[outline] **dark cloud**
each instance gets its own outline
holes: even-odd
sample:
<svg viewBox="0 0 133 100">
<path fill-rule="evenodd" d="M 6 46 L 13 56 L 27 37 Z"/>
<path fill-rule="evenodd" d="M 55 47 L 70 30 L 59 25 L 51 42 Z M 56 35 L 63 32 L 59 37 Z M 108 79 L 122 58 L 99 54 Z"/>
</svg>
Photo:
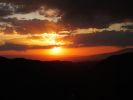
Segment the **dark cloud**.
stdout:
<svg viewBox="0 0 133 100">
<path fill-rule="evenodd" d="M 28 49 L 26 48 L 28 47 L 24 45 L 20 45 L 7 43 L 8 44 L 0 45 L 0 51 L 13 50 L 19 51 L 24 50 Z"/>
<path fill-rule="evenodd" d="M 13 5 L 4 3 L 0 3 L 0 17 L 7 16 L 8 15 L 12 15 L 13 13 L 13 9 L 16 9 L 12 7 L 14 6 Z"/>
<path fill-rule="evenodd" d="M 122 27 L 130 30 L 133 30 L 133 23 L 132 25 L 127 25 Z"/>
<path fill-rule="evenodd" d="M 0 25 L 0 29 L 6 34 L 8 34 L 12 33 L 16 31 L 19 34 L 36 34 L 40 33 L 41 34 L 47 32 L 59 31 L 70 30 L 72 31 L 78 28 L 83 28 L 83 29 L 91 27 L 100 28 L 108 27 L 110 25 L 114 23 L 127 22 L 133 22 L 133 12 L 132 14 L 133 9 L 132 4 L 133 4 L 131 0 L 0 0 L 0 22 L 8 23 L 10 25 L 3 25 L 5 26 Z M 121 27 L 129 30 L 124 32 L 122 31 L 107 31 L 99 32 L 91 34 L 83 34 L 69 35 L 62 40 L 70 41 L 74 42 L 74 46 L 132 46 L 133 44 L 133 35 L 132 28 L 133 30 L 133 25 L 125 25 Z M 60 19 L 58 23 L 47 21 L 49 20 L 44 20 L 34 19 L 30 20 L 22 19 L 24 20 L 19 20 L 16 18 L 7 18 L 8 15 L 18 14 L 24 14 L 32 12 L 38 10 L 42 7 L 46 7 L 45 11 L 46 10 L 50 10 L 50 9 L 54 10 L 56 9 L 57 11 L 51 13 L 47 12 L 42 12 L 44 11 L 38 12 L 42 15 L 46 15 L 48 17 L 54 17 L 61 16 L 61 21 Z M 35 46 L 19 45 L 7 43 L 4 45 L 0 45 L 0 50 L 21 50 L 34 49 L 38 49 L 51 48 L 48 46 Z M 42 37 L 29 37 L 32 39 L 39 39 Z"/>
<path fill-rule="evenodd" d="M 48 49 L 54 47 L 52 46 L 41 46 L 33 45 L 35 46 L 23 45 L 17 44 L 7 43 L 3 44 L 5 45 L 0 45 L 0 51 L 8 51 L 12 50 L 19 51 L 23 51 L 31 49 Z"/>
<path fill-rule="evenodd" d="M 31 20 L 19 20 L 16 18 L 9 18 L 7 19 L 0 19 L 3 21 L 11 24 L 12 27 L 11 27 L 4 25 L 3 28 L 4 26 L 3 32 L 6 34 L 10 34 L 14 32 L 15 31 L 19 34 L 41 34 L 47 32 L 54 32 L 52 31 L 57 32 L 65 28 L 64 27 L 64 26 L 59 23 L 51 22 L 50 22 L 46 20 L 33 19 Z M 1 28 L 2 26 L 2 25 L 0 26 Z"/>
<path fill-rule="evenodd" d="M 13 33 L 14 28 L 13 27 L 5 26 L 5 29 L 2 30 L 4 33 L 9 34 Z"/>
<path fill-rule="evenodd" d="M 65 38 L 65 40 L 72 40 L 74 42 L 74 46 L 87 46 L 85 47 L 90 46 L 132 46 L 133 44 L 133 32 L 123 32 L 109 31 L 105 31 L 103 32 L 88 34 L 79 34 Z"/>
<path fill-rule="evenodd" d="M 70 24 L 71 26 L 80 27 L 97 27 L 102 28 L 107 26 L 112 23 L 120 22 L 129 20 L 132 21 L 133 19 L 133 15 L 132 10 L 133 12 L 132 1 L 130 0 L 107 0 L 109 1 L 105 0 L 2 0 L 0 1 L 16 4 L 14 5 L 19 5 L 18 9 L 16 9 L 16 12 L 23 13 L 34 11 L 43 5 L 45 5 L 52 8 L 56 8 L 60 10 L 63 14 L 62 18 L 62 22 L 68 25 Z"/>
</svg>

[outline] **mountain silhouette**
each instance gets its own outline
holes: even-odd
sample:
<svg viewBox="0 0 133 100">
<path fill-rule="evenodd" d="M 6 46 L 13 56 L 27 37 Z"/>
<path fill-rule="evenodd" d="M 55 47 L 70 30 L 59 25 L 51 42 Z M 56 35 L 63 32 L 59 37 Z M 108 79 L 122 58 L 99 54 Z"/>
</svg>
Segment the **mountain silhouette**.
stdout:
<svg viewBox="0 0 133 100">
<path fill-rule="evenodd" d="M 58 61 L 46 61 L 42 62 L 42 61 L 23 59 L 24 58 L 9 59 L 2 57 L 0 57 L 0 77 L 1 83 L 0 81 L 1 94 L 4 98 L 4 100 L 16 99 L 17 100 L 29 100 L 33 99 L 40 100 L 44 99 L 49 100 L 55 99 L 60 100 L 110 100 L 129 99 L 133 99 L 132 94 L 133 87 L 132 83 L 133 79 L 133 53 L 129 53 L 119 54 L 113 55 L 101 61 L 97 62 L 85 61 L 87 62 L 80 62 Z"/>
<path fill-rule="evenodd" d="M 113 55 L 118 55 L 126 53 L 133 53 L 133 48 L 127 48 L 125 49 L 124 49 L 117 51 L 109 53 L 100 54 L 89 56 L 87 57 L 86 55 L 86 60 L 88 57 L 88 60 L 95 61 L 100 61 L 105 59 Z M 85 57 L 84 56 L 84 58 L 85 58 Z"/>
</svg>

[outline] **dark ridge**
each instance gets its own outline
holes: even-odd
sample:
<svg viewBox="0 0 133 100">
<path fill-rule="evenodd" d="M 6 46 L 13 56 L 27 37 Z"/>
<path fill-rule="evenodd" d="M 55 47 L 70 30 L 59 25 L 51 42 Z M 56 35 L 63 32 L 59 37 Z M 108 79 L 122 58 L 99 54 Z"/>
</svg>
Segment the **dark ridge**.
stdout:
<svg viewBox="0 0 133 100">
<path fill-rule="evenodd" d="M 84 61 L 86 62 L 77 62 L 57 61 L 53 61 L 43 62 L 35 60 L 30 60 L 21 58 L 13 59 L 9 59 L 2 57 L 0 57 L 0 81 L 1 79 L 0 85 L 2 96 L 4 96 L 4 100 L 16 99 L 17 100 L 29 100 L 33 99 L 40 100 L 51 100 L 55 99 L 60 100 L 110 100 L 133 99 L 132 95 L 133 85 L 132 87 L 133 75 L 133 53 L 125 53 L 123 54 L 110 56 L 110 57 L 102 61 L 98 62 Z"/>
<path fill-rule="evenodd" d="M 88 56 L 88 59 L 92 61 L 100 61 L 105 59 L 113 55 L 120 55 L 126 53 L 133 53 L 133 48 L 125 48 L 127 49 L 123 49 L 115 52 L 109 53 L 100 54 L 96 55 Z M 86 58 L 87 58 L 87 57 L 86 56 Z"/>
<path fill-rule="evenodd" d="M 1 57 L 0 55 L 0 62 L 5 62 L 9 60 L 9 59 L 5 57 Z"/>
<path fill-rule="evenodd" d="M 108 62 L 108 61 L 123 61 L 123 62 L 121 62 L 122 64 L 123 62 L 133 62 L 133 52 L 123 53 L 123 54 L 115 54 L 107 58 L 107 59 L 103 60 L 103 62 Z M 120 63 L 120 62 L 119 62 Z"/>
</svg>

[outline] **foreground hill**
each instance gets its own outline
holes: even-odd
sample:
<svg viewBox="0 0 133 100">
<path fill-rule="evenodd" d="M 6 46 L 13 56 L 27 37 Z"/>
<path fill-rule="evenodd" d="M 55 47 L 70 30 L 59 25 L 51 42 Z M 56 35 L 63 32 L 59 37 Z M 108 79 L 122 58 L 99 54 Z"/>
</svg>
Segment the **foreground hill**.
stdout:
<svg viewBox="0 0 133 100">
<path fill-rule="evenodd" d="M 22 58 L 14 59 L 9 59 L 2 57 L 0 57 L 0 77 L 1 81 L 0 86 L 2 94 L 1 95 L 3 96 L 4 100 L 16 99 L 17 100 L 33 100 L 31 99 L 40 100 L 50 100 L 54 99 L 61 100 L 110 100 L 127 99 L 132 98 L 132 93 L 133 87 L 132 89 L 133 73 L 133 53 L 124 53 L 126 54 L 116 55 L 112 56 L 100 62 L 81 62 L 77 63 L 69 62 L 58 61 L 48 62 L 43 62 L 34 60 L 20 59 Z"/>
</svg>

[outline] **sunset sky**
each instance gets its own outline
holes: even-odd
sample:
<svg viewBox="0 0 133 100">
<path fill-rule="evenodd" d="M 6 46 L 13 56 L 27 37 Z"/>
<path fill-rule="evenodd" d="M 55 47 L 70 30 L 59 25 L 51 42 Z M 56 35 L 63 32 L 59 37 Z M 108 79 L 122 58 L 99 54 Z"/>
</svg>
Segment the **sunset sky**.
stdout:
<svg viewBox="0 0 133 100">
<path fill-rule="evenodd" d="M 65 60 L 62 58 L 67 58 L 67 60 L 72 60 L 68 57 L 78 57 L 85 56 L 94 55 L 113 52 L 129 47 L 133 47 L 133 13 L 132 2 L 129 0 L 87 0 L 0 0 L 0 56 L 15 57 L 21 57 L 33 59 L 46 60 Z"/>
</svg>

